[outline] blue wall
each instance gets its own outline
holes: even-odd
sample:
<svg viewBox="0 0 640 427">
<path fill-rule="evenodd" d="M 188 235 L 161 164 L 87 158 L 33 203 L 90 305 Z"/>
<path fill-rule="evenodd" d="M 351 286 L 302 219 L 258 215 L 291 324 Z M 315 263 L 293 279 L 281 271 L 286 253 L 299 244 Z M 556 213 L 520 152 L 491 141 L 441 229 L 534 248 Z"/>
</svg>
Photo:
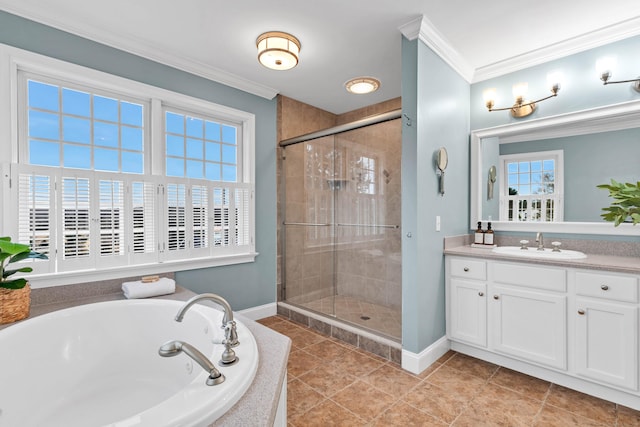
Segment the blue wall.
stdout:
<svg viewBox="0 0 640 427">
<path fill-rule="evenodd" d="M 16 47 L 158 87 L 195 97 L 255 114 L 256 120 L 256 144 L 255 151 L 256 173 L 256 249 L 259 254 L 254 263 L 189 271 L 176 274 L 177 282 L 197 292 L 216 292 L 228 299 L 234 310 L 275 302 L 276 272 L 276 125 L 277 104 L 275 100 L 268 100 L 107 46 L 0 11 L 0 43 Z"/>
<path fill-rule="evenodd" d="M 402 141 L 402 207 L 403 259 L 402 264 L 403 348 L 418 354 L 445 334 L 445 293 L 443 243 L 444 237 L 466 233 L 468 228 L 469 208 L 469 84 L 421 41 L 409 41 L 403 38 L 402 51 L 402 109 L 411 122 L 410 126 L 404 117 Z M 437 189 L 439 181 L 434 161 L 434 155 L 441 146 L 448 150 L 449 161 L 445 176 L 445 193 L 442 197 Z M 435 231 L 436 215 L 441 217 L 441 232 Z"/>
</svg>

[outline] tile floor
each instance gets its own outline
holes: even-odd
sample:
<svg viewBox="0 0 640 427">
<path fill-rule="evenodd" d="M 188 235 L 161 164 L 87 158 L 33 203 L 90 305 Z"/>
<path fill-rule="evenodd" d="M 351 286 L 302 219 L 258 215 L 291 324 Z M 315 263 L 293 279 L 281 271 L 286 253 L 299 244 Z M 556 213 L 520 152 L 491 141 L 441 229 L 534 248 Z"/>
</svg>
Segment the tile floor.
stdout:
<svg viewBox="0 0 640 427">
<path fill-rule="evenodd" d="M 598 426 L 617 427 L 640 426 L 640 412 L 590 396 L 451 351 L 424 372 L 417 376 L 401 369 L 398 365 L 297 324 L 278 315 L 261 320 L 262 324 L 290 337 L 293 342 L 288 364 L 288 426 L 293 427 L 316 426 L 523 426 Z"/>
<path fill-rule="evenodd" d="M 327 314 L 334 314 L 334 307 L 336 318 L 347 321 L 377 332 L 381 334 L 397 341 L 401 340 L 401 318 L 402 314 L 400 309 L 388 307 L 372 303 L 368 303 L 349 296 L 336 295 L 334 296 L 311 301 L 300 305 L 319 312 Z"/>
</svg>

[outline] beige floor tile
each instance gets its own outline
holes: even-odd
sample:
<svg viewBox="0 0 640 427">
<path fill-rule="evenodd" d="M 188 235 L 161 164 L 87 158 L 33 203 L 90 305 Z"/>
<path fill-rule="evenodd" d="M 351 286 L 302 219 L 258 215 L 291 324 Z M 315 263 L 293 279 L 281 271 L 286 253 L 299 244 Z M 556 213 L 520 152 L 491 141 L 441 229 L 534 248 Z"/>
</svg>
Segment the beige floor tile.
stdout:
<svg viewBox="0 0 640 427">
<path fill-rule="evenodd" d="M 367 423 L 351 412 L 335 403 L 330 400 L 326 400 L 304 413 L 297 414 L 289 418 L 289 422 L 295 427 L 354 427 L 363 426 Z"/>
<path fill-rule="evenodd" d="M 417 377 L 421 379 L 424 379 L 428 377 L 439 368 L 443 365 L 439 362 L 435 362 L 426 369 L 418 374 Z"/>
<path fill-rule="evenodd" d="M 420 410 L 448 424 L 452 422 L 463 412 L 467 405 L 467 400 L 458 396 L 455 392 L 450 392 L 428 382 L 422 382 L 402 398 L 403 401 Z"/>
<path fill-rule="evenodd" d="M 521 373 L 505 368 L 501 367 L 495 375 L 491 378 L 490 382 L 523 394 L 531 398 L 539 400 L 543 400 L 548 392 L 551 385 L 549 382 Z"/>
<path fill-rule="evenodd" d="M 603 424 L 585 417 L 545 404 L 541 412 L 537 417 L 533 425 L 536 427 L 602 427 L 606 426 L 608 427 L 615 426 L 615 421 L 611 424 Z"/>
<path fill-rule="evenodd" d="M 435 362 L 440 363 L 442 363 L 443 364 L 458 353 L 452 350 L 450 350 L 448 351 Z"/>
<path fill-rule="evenodd" d="M 312 370 L 302 375 L 298 376 L 298 379 L 302 381 L 327 397 L 331 396 L 350 385 L 356 380 L 356 377 L 349 375 L 330 365 L 322 363 Z"/>
<path fill-rule="evenodd" d="M 472 399 L 480 390 L 486 381 L 478 377 L 471 375 L 465 373 L 449 367 L 446 364 L 437 370 L 425 380 L 432 384 L 436 385 L 450 393 L 453 393 L 468 401 Z"/>
<path fill-rule="evenodd" d="M 332 366 L 336 367 L 342 371 L 357 377 L 360 377 L 368 374 L 386 364 L 385 362 L 368 356 L 360 352 L 349 350 L 340 357 L 330 362 Z"/>
<path fill-rule="evenodd" d="M 470 421 L 475 419 L 477 423 L 484 420 L 493 420 L 498 424 L 523 427 L 530 426 L 541 409 L 542 405 L 541 401 L 529 398 L 520 393 L 492 384 L 487 384 L 472 402 L 470 407 L 464 411 L 461 417 Z"/>
<path fill-rule="evenodd" d="M 292 342 L 292 347 L 303 349 L 311 345 L 318 343 L 327 339 L 326 337 L 318 333 L 312 331 L 308 329 L 302 329 L 298 331 L 294 331 L 288 335 Z"/>
<path fill-rule="evenodd" d="M 290 417 L 296 414 L 303 413 L 325 400 L 325 397 L 300 380 L 295 380 L 288 383 L 287 388 L 287 408 L 288 416 Z"/>
<path fill-rule="evenodd" d="M 298 377 L 315 368 L 322 363 L 322 361 L 308 352 L 304 350 L 294 350 L 290 352 L 287 367 L 288 373 L 296 377 Z"/>
<path fill-rule="evenodd" d="M 323 362 L 330 363 L 340 357 L 344 356 L 349 349 L 342 345 L 335 342 L 331 340 L 324 340 L 317 343 L 305 347 L 305 350 L 315 355 L 323 361 Z"/>
<path fill-rule="evenodd" d="M 553 384 L 545 404 L 551 405 L 556 407 L 593 420 L 606 425 L 615 425 L 616 419 L 616 404 L 560 386 Z"/>
<path fill-rule="evenodd" d="M 422 381 L 419 378 L 407 372 L 388 364 L 386 364 L 362 377 L 362 380 L 384 392 L 388 393 L 399 398 L 403 396 L 410 391 Z"/>
<path fill-rule="evenodd" d="M 446 366 L 454 368 L 462 372 L 479 377 L 485 380 L 489 378 L 498 370 L 498 366 L 494 364 L 478 359 L 459 353 L 458 353 L 446 361 Z"/>
<path fill-rule="evenodd" d="M 640 427 L 640 411 L 635 410 L 618 404 L 618 416 L 617 427 Z"/>
<path fill-rule="evenodd" d="M 377 417 L 370 425 L 372 427 L 387 427 L 392 426 L 415 427 L 444 427 L 449 425 L 403 402 L 399 402 Z"/>
<path fill-rule="evenodd" d="M 376 417 L 392 405 L 398 399 L 393 396 L 383 392 L 362 381 L 356 381 L 351 385 L 334 395 L 331 400 L 346 408 L 363 419 L 370 421 Z"/>
</svg>

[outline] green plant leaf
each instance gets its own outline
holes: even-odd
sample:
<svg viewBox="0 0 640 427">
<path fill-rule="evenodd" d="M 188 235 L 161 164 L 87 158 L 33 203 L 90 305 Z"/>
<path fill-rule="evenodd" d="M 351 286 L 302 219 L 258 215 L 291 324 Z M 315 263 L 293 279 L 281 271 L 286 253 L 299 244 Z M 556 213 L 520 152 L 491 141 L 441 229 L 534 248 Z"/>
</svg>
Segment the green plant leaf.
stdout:
<svg viewBox="0 0 640 427">
<path fill-rule="evenodd" d="M 21 289 L 27 284 L 27 280 L 23 278 L 18 278 L 20 279 L 16 279 L 8 281 L 4 281 L 0 282 L 0 286 L 1 288 L 12 289 Z"/>
<path fill-rule="evenodd" d="M 6 278 L 18 272 L 24 272 L 29 273 L 27 272 L 31 272 L 34 270 L 30 267 L 22 267 L 22 268 L 11 270 L 7 270 L 5 269 L 2 276 L 4 278 Z"/>
<path fill-rule="evenodd" d="M 10 255 L 15 255 L 21 253 L 30 251 L 30 246 L 18 243 L 14 243 L 9 240 L 0 239 L 0 251 L 4 253 L 8 253 Z"/>
</svg>

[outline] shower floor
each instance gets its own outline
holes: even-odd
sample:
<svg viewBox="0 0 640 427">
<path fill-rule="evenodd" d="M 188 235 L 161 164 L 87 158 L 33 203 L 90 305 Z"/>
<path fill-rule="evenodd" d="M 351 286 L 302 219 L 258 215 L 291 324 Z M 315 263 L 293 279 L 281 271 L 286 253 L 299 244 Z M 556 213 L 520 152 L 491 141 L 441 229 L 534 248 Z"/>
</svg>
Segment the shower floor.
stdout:
<svg viewBox="0 0 640 427">
<path fill-rule="evenodd" d="M 401 322 L 402 313 L 400 308 L 396 309 L 362 301 L 356 298 L 338 295 L 311 301 L 300 305 L 309 309 L 329 315 L 333 316 L 334 300 L 335 298 L 335 317 L 341 320 L 347 321 L 378 333 L 385 335 L 394 340 L 399 341 L 402 335 Z"/>
</svg>

